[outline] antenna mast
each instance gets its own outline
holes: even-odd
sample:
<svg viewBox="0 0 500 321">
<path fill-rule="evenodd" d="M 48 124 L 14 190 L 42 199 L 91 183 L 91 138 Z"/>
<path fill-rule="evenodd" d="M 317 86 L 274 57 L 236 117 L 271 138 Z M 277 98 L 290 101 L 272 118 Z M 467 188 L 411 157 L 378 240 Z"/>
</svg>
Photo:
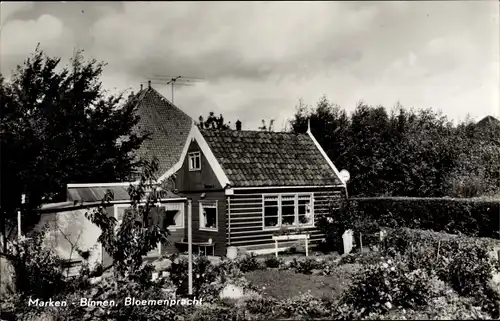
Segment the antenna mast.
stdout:
<svg viewBox="0 0 500 321">
<path fill-rule="evenodd" d="M 194 83 L 203 81 L 203 78 L 183 76 L 160 75 L 155 75 L 152 79 L 156 81 L 155 84 L 170 85 L 171 87 L 171 99 L 172 105 L 174 102 L 174 87 L 177 86 L 194 86 Z"/>
</svg>

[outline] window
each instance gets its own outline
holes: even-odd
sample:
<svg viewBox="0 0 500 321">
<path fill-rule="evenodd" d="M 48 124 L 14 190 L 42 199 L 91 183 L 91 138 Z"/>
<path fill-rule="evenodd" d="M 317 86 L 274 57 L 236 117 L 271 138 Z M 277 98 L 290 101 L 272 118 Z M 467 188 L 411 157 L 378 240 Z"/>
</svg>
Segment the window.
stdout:
<svg viewBox="0 0 500 321">
<path fill-rule="evenodd" d="M 275 227 L 279 225 L 279 216 L 278 197 L 273 196 L 271 197 L 265 197 L 264 200 L 264 214 L 263 212 L 264 227 Z"/>
<path fill-rule="evenodd" d="M 199 218 L 200 230 L 213 231 L 217 231 L 218 228 L 217 223 L 218 219 L 217 218 L 217 201 L 199 201 Z"/>
<path fill-rule="evenodd" d="M 165 229 L 167 228 L 169 229 L 184 228 L 184 203 L 179 203 L 177 204 L 168 204 L 157 206 L 152 206 L 148 215 L 144 220 L 144 222 L 139 221 L 138 223 L 142 225 L 145 229 L 156 224 Z M 114 206 L 115 210 L 115 217 L 118 221 L 117 225 L 121 224 L 121 223 L 126 212 L 131 211 L 131 208 L 129 204 L 120 204 Z M 138 206 L 139 211 L 142 210 L 143 206 Z"/>
<path fill-rule="evenodd" d="M 282 196 L 281 201 L 281 224 L 284 225 L 295 225 L 295 197 L 293 196 Z"/>
<path fill-rule="evenodd" d="M 287 194 L 265 195 L 263 197 L 263 229 L 278 229 L 284 226 L 288 226 L 292 228 L 314 226 L 313 203 L 313 196 L 310 194 Z"/>
<path fill-rule="evenodd" d="M 201 156 L 200 152 L 193 152 L 188 154 L 189 158 L 189 170 L 192 171 L 196 171 L 201 169 Z"/>
<path fill-rule="evenodd" d="M 165 212 L 165 217 L 163 221 L 163 228 L 167 228 L 170 230 L 174 230 L 178 228 L 184 228 L 184 204 L 180 203 L 182 204 L 167 204 L 165 207 L 166 211 Z"/>
</svg>

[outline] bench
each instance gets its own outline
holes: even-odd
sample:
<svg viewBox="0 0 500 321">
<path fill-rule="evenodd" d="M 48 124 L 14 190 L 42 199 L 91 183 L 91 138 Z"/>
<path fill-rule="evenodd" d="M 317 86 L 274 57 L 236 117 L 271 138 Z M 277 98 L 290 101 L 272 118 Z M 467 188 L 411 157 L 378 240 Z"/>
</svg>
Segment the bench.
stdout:
<svg viewBox="0 0 500 321">
<path fill-rule="evenodd" d="M 305 246 L 306 256 L 308 256 L 308 244 L 309 234 L 299 234 L 295 235 L 287 235 L 273 236 L 272 238 L 275 242 L 275 254 L 277 258 L 278 256 L 278 241 L 293 240 L 305 240 Z"/>
<path fill-rule="evenodd" d="M 198 255 L 200 255 L 203 253 L 206 257 L 207 253 L 207 249 L 210 248 L 212 249 L 211 254 L 212 252 L 212 256 L 215 256 L 215 243 L 211 242 L 192 242 L 193 247 L 197 247 L 198 249 Z M 183 245 L 188 246 L 188 242 L 183 240 L 179 241 L 174 243 L 177 245 Z M 203 252 L 202 250 L 203 248 Z"/>
</svg>

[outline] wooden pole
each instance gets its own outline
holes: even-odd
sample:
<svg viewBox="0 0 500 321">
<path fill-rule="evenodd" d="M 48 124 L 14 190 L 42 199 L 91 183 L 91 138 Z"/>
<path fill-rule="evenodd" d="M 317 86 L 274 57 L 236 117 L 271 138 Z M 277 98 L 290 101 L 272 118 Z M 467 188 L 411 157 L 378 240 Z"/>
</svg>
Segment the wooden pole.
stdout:
<svg viewBox="0 0 500 321">
<path fill-rule="evenodd" d="M 193 271 L 192 242 L 192 201 L 188 199 L 188 289 L 190 297 L 193 293 Z"/>
<path fill-rule="evenodd" d="M 18 239 L 21 239 L 22 235 L 21 224 L 21 210 L 18 210 L 17 216 L 18 230 Z M 22 194 L 21 199 L 21 204 L 24 205 L 25 203 L 25 194 Z"/>
</svg>

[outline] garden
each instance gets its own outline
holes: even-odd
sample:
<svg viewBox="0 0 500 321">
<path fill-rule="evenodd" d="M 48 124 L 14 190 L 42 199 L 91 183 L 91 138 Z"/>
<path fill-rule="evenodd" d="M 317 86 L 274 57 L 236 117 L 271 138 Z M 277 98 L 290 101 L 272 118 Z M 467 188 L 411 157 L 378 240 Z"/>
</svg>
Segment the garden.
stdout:
<svg viewBox="0 0 500 321">
<path fill-rule="evenodd" d="M 261 257 L 241 252 L 235 260 L 225 258 L 213 264 L 205 256 L 195 256 L 193 262 L 193 297 L 204 300 L 202 305 L 146 306 L 83 307 L 68 302 L 68 307 L 28 307 L 26 301 L 30 296 L 42 299 L 63 300 L 77 304 L 81 298 L 122 302 L 124 297 L 133 297 L 139 300 L 150 300 L 187 298 L 187 258 L 175 255 L 160 259 L 164 264 L 144 264 L 133 274 L 106 273 L 96 278 L 87 268 L 82 269 L 80 275 L 68 280 L 59 274 L 57 257 L 41 246 L 37 237 L 19 245 L 26 261 L 22 281 L 31 283 L 19 285 L 17 294 L 2 302 L 2 314 L 15 316 L 17 320 L 130 320 L 237 320 L 288 319 L 493 319 L 499 318 L 500 296 L 499 286 L 492 279 L 494 274 L 499 273 L 498 259 L 490 255 L 495 243 L 491 240 L 402 228 L 390 231 L 380 246 L 379 251 L 341 255 L 325 255 L 318 253 L 309 257 L 283 255 L 279 258 L 268 256 Z M 156 268 L 161 277 L 152 281 L 151 274 Z"/>
<path fill-rule="evenodd" d="M 112 195 L 105 195 L 102 206 L 86 212 L 87 218 L 102 230 L 98 240 L 114 262 L 108 269 L 85 262 L 76 276 L 66 278 L 62 260 L 48 247 L 44 246 L 44 232 L 34 232 L 27 238 L 12 242 L 9 249 L 14 278 L 14 289 L 1 303 L 2 319 L 35 321 L 48 320 L 174 320 L 207 321 L 211 320 L 316 319 L 429 319 L 498 319 L 500 315 L 500 289 L 498 279 L 500 274 L 498 228 L 499 201 L 458 201 L 447 199 L 415 199 L 355 201 L 345 202 L 318 218 L 318 227 L 325 233 L 325 239 L 311 256 L 305 257 L 298 248 L 293 247 L 281 256 L 258 256 L 240 250 L 236 258 L 211 262 L 206 256 L 193 256 L 193 296 L 188 295 L 188 259 L 181 255 L 171 255 L 152 262 L 144 262 L 143 257 L 160 242 L 168 242 L 168 231 L 155 226 L 144 228 L 137 223 L 158 199 L 153 186 L 146 188 L 148 179 L 145 175 L 138 186 L 130 186 L 129 193 L 132 201 L 131 210 L 126 212 L 120 225 L 104 211 Z M 351 253 L 339 255 L 342 235 L 346 230 L 352 230 L 357 245 Z M 127 297 L 146 304 L 123 304 Z M 38 300 L 50 303 L 38 306 L 28 303 Z M 85 260 L 89 253 L 75 248 Z M 104 304 L 80 304 L 82 299 L 86 302 L 100 302 Z M 385 237 L 372 237 L 383 230 Z M 374 250 L 364 252 L 360 244 Z M 188 305 L 190 299 L 196 299 L 197 304 Z M 430 230 L 431 225 L 441 232 Z"/>
</svg>

